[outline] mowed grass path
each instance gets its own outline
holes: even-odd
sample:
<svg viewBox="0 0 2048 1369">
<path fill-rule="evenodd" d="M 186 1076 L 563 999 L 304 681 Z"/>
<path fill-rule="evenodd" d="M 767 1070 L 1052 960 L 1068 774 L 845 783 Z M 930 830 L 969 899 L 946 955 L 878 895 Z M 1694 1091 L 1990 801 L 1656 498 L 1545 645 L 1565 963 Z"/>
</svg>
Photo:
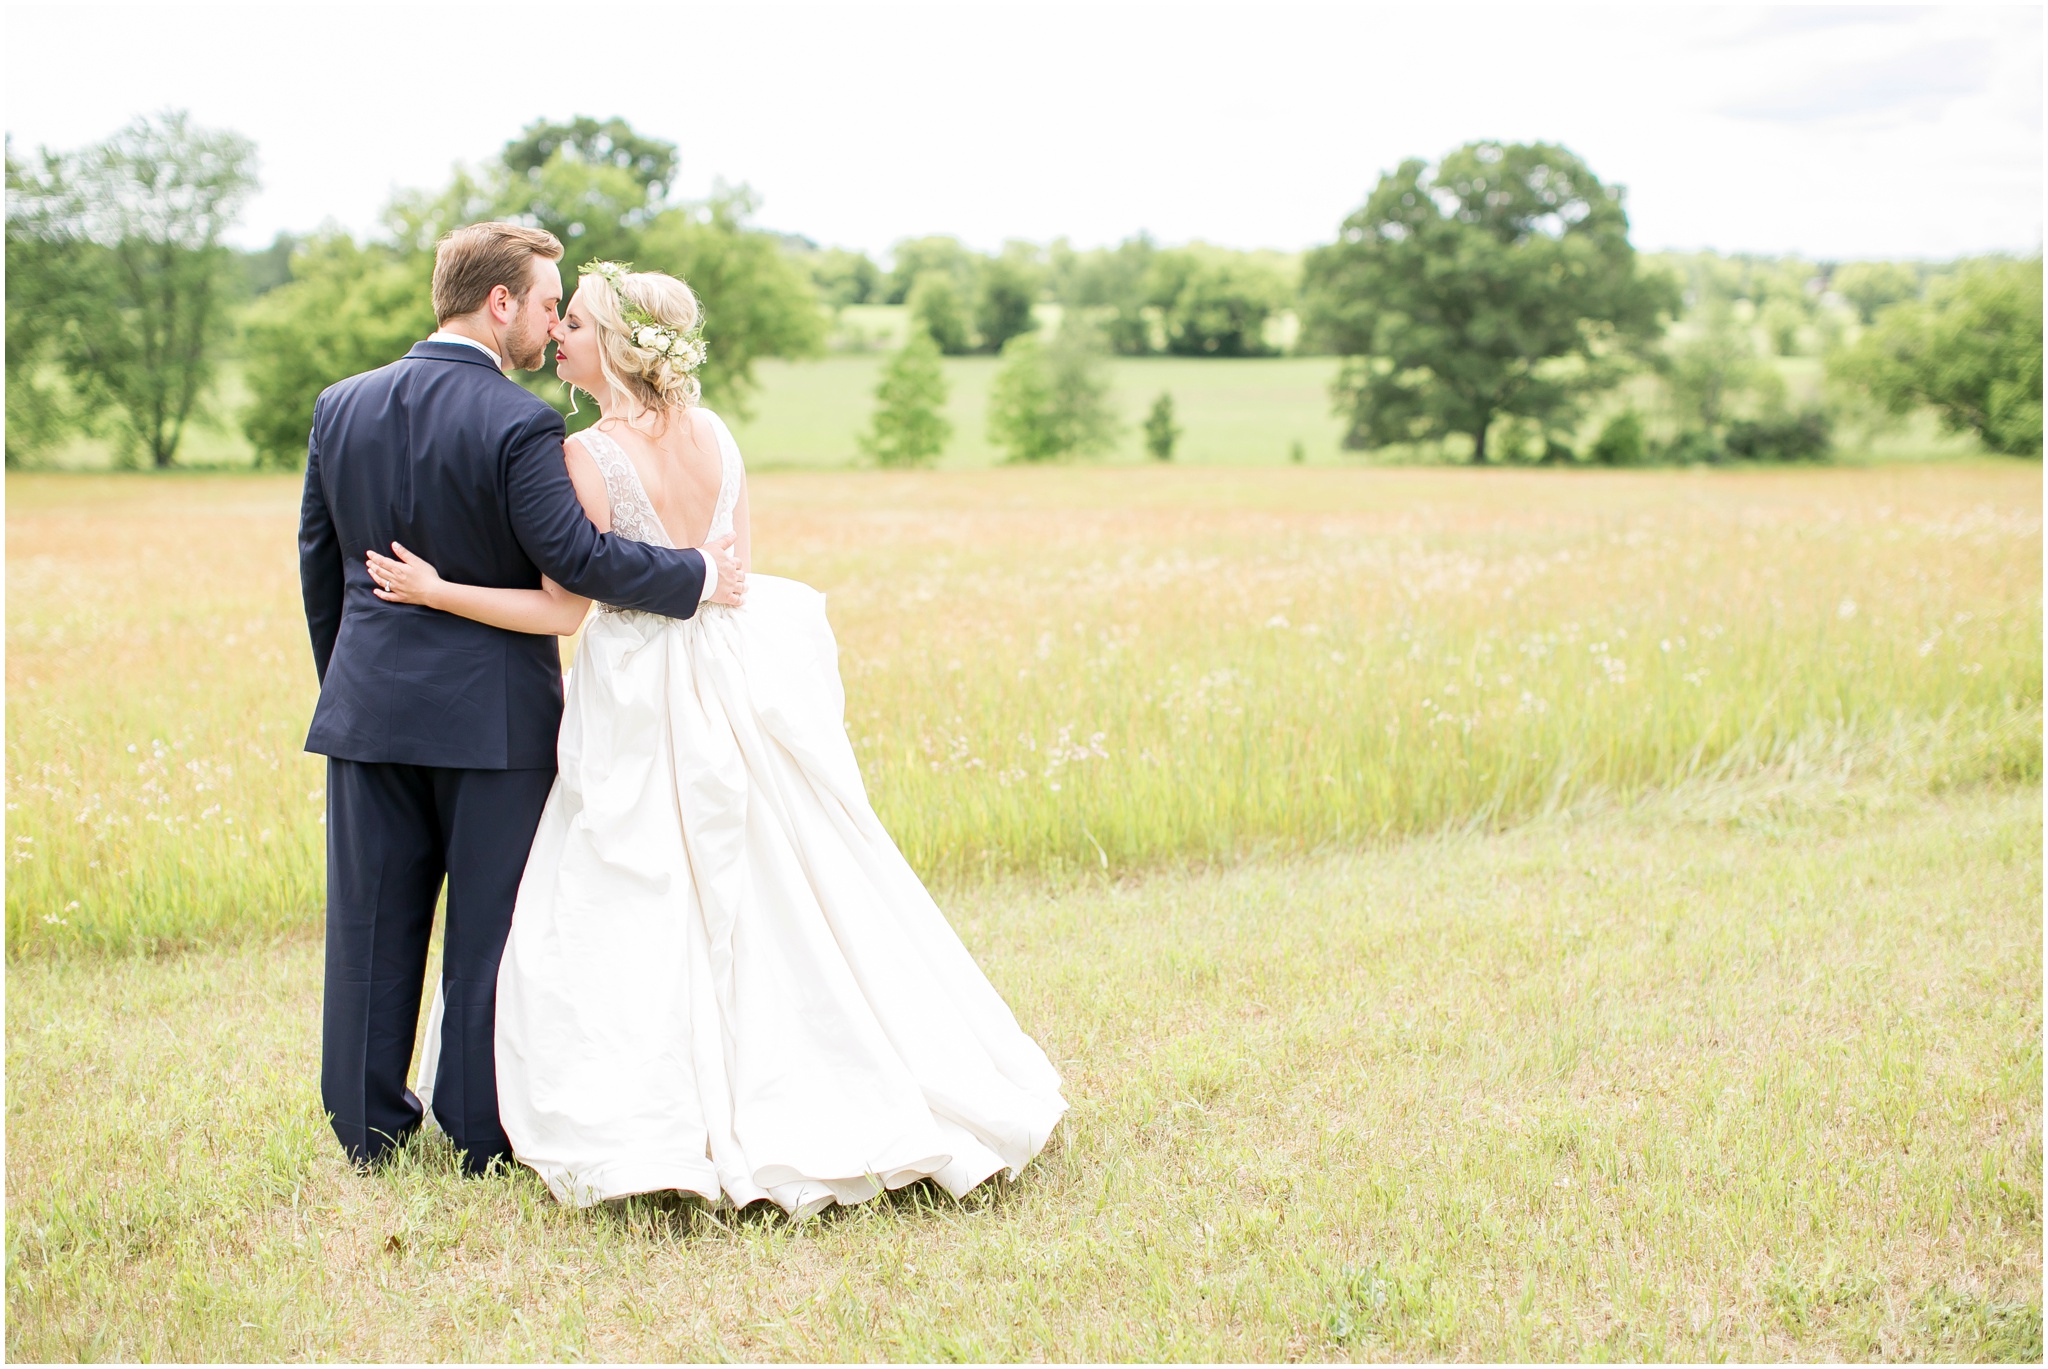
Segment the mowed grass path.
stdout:
<svg viewBox="0 0 2048 1369">
<path fill-rule="evenodd" d="M 1610 816 L 1544 820 L 1503 836 L 1470 836 L 1123 882 L 1003 882 L 949 900 L 964 939 L 1065 1074 L 1074 1112 L 1024 1180 L 956 1205 L 922 1190 L 797 1226 L 758 1212 L 723 1218 L 662 1201 L 565 1211 L 524 1171 L 465 1181 L 435 1139 L 369 1178 L 345 1169 L 320 1114 L 316 1086 L 321 949 L 307 937 L 158 959 L 31 960 L 8 969 L 8 1352 L 11 1359 L 710 1359 L 2041 1358 L 2040 791 L 2030 787 L 1911 801 L 1883 792 L 1764 782 L 1694 789 Z"/>
</svg>

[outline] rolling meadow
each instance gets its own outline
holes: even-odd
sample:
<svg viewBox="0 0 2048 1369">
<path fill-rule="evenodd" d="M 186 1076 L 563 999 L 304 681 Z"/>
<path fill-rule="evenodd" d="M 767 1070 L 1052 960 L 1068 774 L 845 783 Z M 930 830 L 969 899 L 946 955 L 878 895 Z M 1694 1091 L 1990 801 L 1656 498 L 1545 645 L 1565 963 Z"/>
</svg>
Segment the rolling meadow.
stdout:
<svg viewBox="0 0 2048 1369">
<path fill-rule="evenodd" d="M 2019 462 L 1626 471 L 1390 467 L 1146 465 L 885 472 L 775 469 L 800 441 L 749 430 L 757 568 L 826 590 L 847 690 L 847 725 L 879 812 L 992 979 L 1065 1075 L 1073 1111 L 1039 1163 L 960 1205 L 920 1188 L 803 1224 L 652 1199 L 566 1212 L 523 1170 L 466 1182 L 437 1134 L 368 1177 L 344 1166 L 317 1103 L 323 766 L 299 750 L 315 691 L 294 575 L 294 476 L 8 475 L 8 1351 L 11 1358 L 982 1359 L 2041 1358 L 2041 467 Z M 1318 359 L 1250 367 L 1320 394 Z"/>
</svg>

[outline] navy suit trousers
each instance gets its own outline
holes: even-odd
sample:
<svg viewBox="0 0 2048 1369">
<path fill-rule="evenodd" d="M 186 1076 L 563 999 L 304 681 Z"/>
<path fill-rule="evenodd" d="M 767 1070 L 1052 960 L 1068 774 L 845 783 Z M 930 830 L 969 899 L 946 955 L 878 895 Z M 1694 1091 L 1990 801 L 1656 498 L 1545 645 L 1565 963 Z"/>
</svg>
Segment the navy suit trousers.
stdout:
<svg viewBox="0 0 2048 1369">
<path fill-rule="evenodd" d="M 374 1163 L 421 1124 L 424 1110 L 407 1083 L 414 1052 L 433 918 L 444 877 L 448 886 L 442 979 L 445 1001 L 439 1069 L 432 1097 L 436 1119 L 463 1153 L 465 1170 L 477 1174 L 511 1151 L 498 1115 L 493 1043 L 497 976 L 525 858 L 554 778 L 554 769 L 462 769 L 330 759 L 328 790 L 328 898 L 321 1094 L 337 1137 L 358 1164 Z"/>
</svg>

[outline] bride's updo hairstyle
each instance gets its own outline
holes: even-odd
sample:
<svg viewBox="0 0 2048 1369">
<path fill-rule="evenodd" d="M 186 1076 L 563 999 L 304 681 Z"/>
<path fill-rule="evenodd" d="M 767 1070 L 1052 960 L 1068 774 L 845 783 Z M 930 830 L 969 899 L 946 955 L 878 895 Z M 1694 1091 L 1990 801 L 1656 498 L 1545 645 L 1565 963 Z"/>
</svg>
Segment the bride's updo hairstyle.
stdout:
<svg viewBox="0 0 2048 1369">
<path fill-rule="evenodd" d="M 625 420 L 636 428 L 651 428 L 667 416 L 697 404 L 702 392 L 696 372 L 706 353 L 700 330 L 702 311 L 698 299 L 684 281 L 660 272 L 632 272 L 610 262 L 585 266 L 583 299 L 598 330 L 598 361 L 603 376 L 630 407 Z"/>
</svg>

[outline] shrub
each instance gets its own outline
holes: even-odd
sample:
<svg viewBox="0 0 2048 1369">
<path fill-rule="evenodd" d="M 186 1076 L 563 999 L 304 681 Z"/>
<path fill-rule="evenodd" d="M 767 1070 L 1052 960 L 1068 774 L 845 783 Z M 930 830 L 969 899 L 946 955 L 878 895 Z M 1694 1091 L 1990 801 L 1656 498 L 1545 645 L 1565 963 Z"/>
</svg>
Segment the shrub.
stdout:
<svg viewBox="0 0 2048 1369">
<path fill-rule="evenodd" d="M 1690 429 L 1679 433 L 1656 453 L 1659 459 L 1667 464 L 1684 465 L 1721 462 L 1727 455 L 1720 443 L 1709 431 Z"/>
<path fill-rule="evenodd" d="M 978 272 L 974 316 L 975 327 L 981 350 L 998 354 L 1010 338 L 1033 331 L 1036 325 L 1032 310 L 1039 292 L 1037 275 L 1029 262 L 1011 254 L 983 262 Z"/>
<path fill-rule="evenodd" d="M 1174 422 L 1174 404 L 1170 393 L 1162 392 L 1154 402 L 1144 424 L 1145 446 L 1150 455 L 1158 461 L 1171 461 L 1176 442 L 1182 431 Z"/>
<path fill-rule="evenodd" d="M 1649 454 L 1641 415 L 1631 406 L 1607 421 L 1590 450 L 1591 459 L 1601 464 L 1616 466 L 1630 466 L 1643 464 Z"/>
<path fill-rule="evenodd" d="M 965 300 L 954 277 L 944 271 L 927 271 L 918 276 L 907 297 L 908 308 L 912 321 L 927 333 L 942 353 L 960 355 L 970 351 L 971 333 Z"/>
<path fill-rule="evenodd" d="M 1813 411 L 1807 413 L 1734 421 L 1727 426 L 1724 441 L 1727 454 L 1738 459 L 1773 462 L 1825 460 L 1832 450 L 1832 425 L 1824 413 Z"/>
</svg>

